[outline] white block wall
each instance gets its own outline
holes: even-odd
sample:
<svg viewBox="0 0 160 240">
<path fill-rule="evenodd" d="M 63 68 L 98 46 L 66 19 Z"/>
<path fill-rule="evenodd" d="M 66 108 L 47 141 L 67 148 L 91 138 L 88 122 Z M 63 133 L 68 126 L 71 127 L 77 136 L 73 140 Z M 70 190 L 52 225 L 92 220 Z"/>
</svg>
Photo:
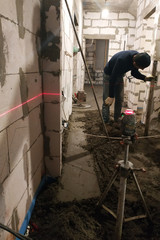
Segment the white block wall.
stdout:
<svg viewBox="0 0 160 240">
<path fill-rule="evenodd" d="M 134 47 L 133 49 L 137 50 L 139 52 L 147 52 L 151 57 L 153 63 L 153 60 L 152 55 L 154 42 L 153 38 L 154 32 L 154 25 L 155 15 L 153 15 L 149 18 L 147 19 L 143 19 L 143 15 L 145 7 L 148 7 L 144 4 L 146 4 L 146 2 L 142 0 L 139 0 L 138 3 L 137 13 L 136 28 L 135 36 Z M 146 92 L 149 88 L 148 84 L 133 78 L 133 80 L 131 80 L 131 83 L 127 82 L 127 87 L 131 89 L 128 92 L 128 106 L 136 111 L 136 110 L 141 109 L 143 109 L 143 112 L 146 112 L 146 106 L 147 98 L 148 94 Z M 139 70 L 143 73 L 141 74 L 147 75 L 151 74 L 152 70 L 152 62 L 151 65 L 143 70 L 144 71 Z M 128 76 L 131 73 L 127 73 Z M 144 121 L 144 116 L 143 118 L 143 123 Z"/>
<path fill-rule="evenodd" d="M 60 68 L 60 50 L 61 46 L 60 27 L 60 16 L 59 14 L 60 10 L 61 2 L 50 1 L 50 2 L 43 1 L 42 6 L 42 21 L 43 25 L 41 30 L 42 32 L 42 46 L 43 82 L 43 92 L 46 93 L 43 98 L 44 104 L 44 154 L 46 170 L 46 174 L 54 177 L 60 176 L 61 172 L 62 162 L 62 148 L 61 150 L 62 142 L 62 132 L 61 109 L 61 91 Z"/>
<path fill-rule="evenodd" d="M 116 52 L 122 50 L 123 50 L 123 46 L 124 40 L 126 40 L 132 38 L 134 39 L 135 33 L 135 23 L 136 25 L 135 17 L 130 14 L 131 13 L 124 12 L 120 13 L 114 12 L 110 12 L 106 17 L 102 16 L 101 12 L 85 12 L 84 15 L 84 26 L 83 33 L 85 38 L 89 37 L 91 39 L 110 39 L 109 58 Z M 135 41 L 131 42 L 127 42 L 126 48 L 129 49 L 133 47 Z"/>
<path fill-rule="evenodd" d="M 158 59 L 158 67 L 159 65 L 159 60 L 160 60 L 157 56 L 158 51 L 159 52 L 157 48 L 158 44 L 156 40 L 157 39 L 159 39 L 159 35 L 158 31 L 159 25 L 159 20 L 158 20 L 160 15 L 159 6 L 159 1 L 157 2 L 156 11 L 155 13 L 151 15 L 148 19 L 143 19 L 143 15 L 145 8 L 148 8 L 149 4 L 153 4 L 151 0 L 146 1 L 140 0 L 138 2 L 137 20 L 136 27 L 137 30 L 136 33 L 135 45 L 133 46 L 139 51 L 147 51 L 151 56 L 152 61 L 150 66 L 144 71 L 143 71 L 145 75 L 152 74 L 153 65 L 153 61 Z M 158 124 L 159 110 L 159 82 L 156 83 L 154 87 L 154 94 L 151 113 L 151 123 L 153 118 L 153 124 L 150 124 L 150 128 L 157 128 L 158 130 L 159 122 Z M 148 83 L 143 83 L 140 85 L 144 92 L 143 97 L 144 95 L 144 101 L 142 107 L 143 108 L 142 121 L 144 123 L 146 122 L 146 118 L 148 101 L 150 85 L 149 81 Z M 157 72 L 156 74 L 158 78 L 159 76 L 159 72 L 157 68 Z M 141 105 L 138 103 L 137 108 Z M 139 94 L 141 93 L 139 88 Z"/>
<path fill-rule="evenodd" d="M 80 51 L 76 56 L 77 60 L 75 66 L 74 63 L 73 48 L 74 46 L 79 47 L 78 42 L 77 42 L 69 14 L 64 0 L 62 1 L 61 18 L 61 33 L 62 37 L 61 60 L 61 88 L 64 94 L 65 98 L 65 99 L 62 103 L 62 119 L 68 121 L 69 117 L 72 112 L 72 94 L 76 93 L 81 90 L 83 90 L 84 80 L 84 65 Z M 76 27 L 78 38 L 82 48 L 83 50 L 82 34 L 83 22 L 82 5 L 81 0 L 71 0 L 73 1 L 68 1 L 68 3 L 72 17 L 72 18 L 74 22 L 74 13 L 77 18 L 78 24 L 78 30 Z M 74 89 L 73 86 L 73 74 L 75 83 L 74 84 Z"/>
<path fill-rule="evenodd" d="M 0 218 L 0 222 L 9 226 L 15 230 L 19 230 L 39 184 L 44 173 L 43 154 L 43 140 L 41 123 L 42 119 L 41 105 L 42 103 L 42 78 L 40 74 L 39 63 L 39 56 L 37 50 L 39 47 L 37 43 L 40 39 L 38 33 L 40 29 L 40 0 L 29 1 L 27 0 L 21 1 L 11 0 L 0 0 L 0 40 L 1 44 L 0 49 L 0 101 L 0 207 L 1 211 Z M 12 235 L 4 231 L 0 230 L 0 240 L 13 239 Z"/>
<path fill-rule="evenodd" d="M 65 1 L 63 0 L 59 2 L 51 1 L 49 3 L 44 1 L 44 13 L 43 20 L 44 24 L 43 33 L 43 39 L 44 51 L 42 51 L 43 59 L 43 92 L 52 92 L 58 94 L 57 96 L 52 96 L 44 95 L 44 112 L 45 134 L 45 162 L 47 173 L 53 177 L 61 176 L 62 160 L 62 146 L 63 120 L 68 121 L 72 111 L 73 78 L 73 68 L 76 68 L 76 91 L 81 90 L 84 81 L 82 77 L 84 71 L 81 69 L 82 65 L 82 59 L 78 54 L 77 59 L 77 65 L 74 67 L 73 61 L 74 33 L 67 7 Z M 82 5 L 81 1 L 72 1 L 67 2 L 73 19 L 74 21 L 74 13 L 76 16 L 79 24 L 78 29 L 78 35 L 80 43 L 82 43 Z"/>
<path fill-rule="evenodd" d="M 84 15 L 84 27 L 83 32 L 85 40 L 86 39 L 104 39 L 109 40 L 109 45 L 108 60 L 116 53 L 122 50 L 133 49 L 135 37 L 135 30 L 136 20 L 134 16 L 127 12 L 119 12 L 121 13 L 114 12 L 110 12 L 106 17 L 102 16 L 101 12 L 85 12 Z M 87 61 L 89 65 L 94 65 L 94 58 L 89 59 L 87 56 Z M 103 80 L 102 76 L 100 81 L 99 77 L 96 83 L 96 81 L 93 83 L 98 84 L 102 84 Z M 90 81 L 86 78 L 85 81 L 87 83 Z M 97 72 L 98 76 L 101 73 Z M 86 47 L 87 49 L 87 44 Z M 107 63 L 107 58 L 106 61 Z"/>
</svg>

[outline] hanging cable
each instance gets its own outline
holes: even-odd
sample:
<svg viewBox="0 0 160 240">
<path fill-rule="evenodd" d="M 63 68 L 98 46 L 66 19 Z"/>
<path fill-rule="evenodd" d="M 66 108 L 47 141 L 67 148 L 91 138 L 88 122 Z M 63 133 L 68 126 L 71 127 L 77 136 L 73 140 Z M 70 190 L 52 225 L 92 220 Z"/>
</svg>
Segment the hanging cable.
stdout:
<svg viewBox="0 0 160 240">
<path fill-rule="evenodd" d="M 16 237 L 20 239 L 21 240 L 32 240 L 32 239 L 19 233 L 18 233 L 6 226 L 1 223 L 0 224 L 0 228 L 11 233 L 12 234 Z"/>
</svg>

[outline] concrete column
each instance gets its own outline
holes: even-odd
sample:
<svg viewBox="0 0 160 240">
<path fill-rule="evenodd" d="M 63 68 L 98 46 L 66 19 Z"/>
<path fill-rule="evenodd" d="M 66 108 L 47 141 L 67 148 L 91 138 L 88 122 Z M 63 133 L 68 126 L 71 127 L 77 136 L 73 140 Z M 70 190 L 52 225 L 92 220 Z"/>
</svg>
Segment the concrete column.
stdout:
<svg viewBox="0 0 160 240">
<path fill-rule="evenodd" d="M 42 63 L 43 81 L 44 105 L 44 144 L 45 152 L 44 150 L 46 170 L 48 174 L 53 177 L 58 177 L 61 173 L 61 165 L 62 153 L 61 149 L 62 141 L 62 133 L 61 129 L 62 125 L 61 114 L 61 91 L 60 68 L 60 50 L 61 46 L 60 35 L 60 7 L 61 1 L 53 0 L 47 1 L 43 0 L 42 3 L 42 40 L 41 45 L 43 64 Z"/>
</svg>

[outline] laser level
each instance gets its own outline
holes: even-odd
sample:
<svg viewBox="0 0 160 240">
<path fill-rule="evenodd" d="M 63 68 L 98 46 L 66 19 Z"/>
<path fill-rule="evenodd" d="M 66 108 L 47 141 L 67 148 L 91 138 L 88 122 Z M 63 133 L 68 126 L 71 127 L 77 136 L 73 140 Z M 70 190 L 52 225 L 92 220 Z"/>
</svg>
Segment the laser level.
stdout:
<svg viewBox="0 0 160 240">
<path fill-rule="evenodd" d="M 122 119 L 121 124 L 122 134 L 125 136 L 134 136 L 136 131 L 136 123 L 135 112 L 131 109 L 126 109 L 124 113 L 122 113 Z"/>
</svg>

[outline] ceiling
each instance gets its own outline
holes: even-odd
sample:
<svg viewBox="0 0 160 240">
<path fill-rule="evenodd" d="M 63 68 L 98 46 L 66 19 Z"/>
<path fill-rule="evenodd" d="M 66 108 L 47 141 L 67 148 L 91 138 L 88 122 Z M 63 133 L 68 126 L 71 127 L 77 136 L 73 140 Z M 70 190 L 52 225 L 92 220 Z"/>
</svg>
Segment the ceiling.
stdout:
<svg viewBox="0 0 160 240">
<path fill-rule="evenodd" d="M 86 11 L 102 11 L 102 9 L 106 8 L 111 11 L 118 12 L 126 11 L 130 13 L 135 16 L 136 16 L 137 10 L 137 0 L 82 0 L 83 6 L 83 10 Z"/>
</svg>

